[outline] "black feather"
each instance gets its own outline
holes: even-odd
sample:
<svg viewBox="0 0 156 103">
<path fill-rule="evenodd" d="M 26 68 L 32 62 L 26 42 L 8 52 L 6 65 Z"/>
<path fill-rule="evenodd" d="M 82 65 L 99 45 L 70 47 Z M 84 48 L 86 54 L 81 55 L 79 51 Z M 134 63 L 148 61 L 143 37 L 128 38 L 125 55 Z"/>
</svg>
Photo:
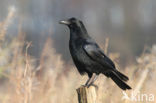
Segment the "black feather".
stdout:
<svg viewBox="0 0 156 103">
<path fill-rule="evenodd" d="M 124 90 L 129 89 L 131 89 L 131 87 L 129 86 L 119 78 L 117 78 L 119 77 L 115 75 L 117 74 L 111 73 L 110 72 L 109 76 L 120 88 Z M 107 74 L 107 76 L 108 76 L 108 75 Z"/>
</svg>

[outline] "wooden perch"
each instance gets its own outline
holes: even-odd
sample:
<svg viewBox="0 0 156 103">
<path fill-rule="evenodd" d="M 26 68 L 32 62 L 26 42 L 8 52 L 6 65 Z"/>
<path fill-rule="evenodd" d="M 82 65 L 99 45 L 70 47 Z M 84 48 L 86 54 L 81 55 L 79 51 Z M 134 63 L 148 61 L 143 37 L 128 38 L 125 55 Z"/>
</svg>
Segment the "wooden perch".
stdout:
<svg viewBox="0 0 156 103">
<path fill-rule="evenodd" d="M 82 86 L 81 87 L 77 89 L 78 99 L 79 103 L 96 103 L 96 91 L 94 86 L 90 86 L 89 88 Z"/>
</svg>

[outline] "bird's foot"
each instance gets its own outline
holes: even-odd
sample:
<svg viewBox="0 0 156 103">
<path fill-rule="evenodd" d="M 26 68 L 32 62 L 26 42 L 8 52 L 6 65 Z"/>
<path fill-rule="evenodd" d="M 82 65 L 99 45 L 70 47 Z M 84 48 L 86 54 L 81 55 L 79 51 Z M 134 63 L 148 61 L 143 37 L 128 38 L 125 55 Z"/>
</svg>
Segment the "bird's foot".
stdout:
<svg viewBox="0 0 156 103">
<path fill-rule="evenodd" d="M 98 89 L 98 86 L 94 84 L 89 84 L 91 85 L 81 85 L 88 88 L 91 86 L 96 87 L 94 88 Z"/>
<path fill-rule="evenodd" d="M 98 86 L 95 84 L 90 85 L 93 86 L 97 89 L 98 89 Z"/>
</svg>

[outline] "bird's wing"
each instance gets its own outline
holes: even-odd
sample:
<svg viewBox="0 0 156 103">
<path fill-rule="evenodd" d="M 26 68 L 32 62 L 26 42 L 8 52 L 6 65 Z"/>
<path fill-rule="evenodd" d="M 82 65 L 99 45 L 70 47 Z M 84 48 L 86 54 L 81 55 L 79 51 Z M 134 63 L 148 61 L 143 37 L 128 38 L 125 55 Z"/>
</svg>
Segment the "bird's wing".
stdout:
<svg viewBox="0 0 156 103">
<path fill-rule="evenodd" d="M 112 60 L 108 58 L 98 46 L 97 44 L 92 42 L 93 43 L 85 44 L 83 47 L 83 48 L 86 53 L 91 59 L 107 68 L 111 71 L 109 74 L 104 74 L 108 77 L 111 77 L 113 75 L 117 76 L 119 78 L 124 81 L 127 81 L 128 79 L 128 77 L 116 70 L 114 63 L 111 61 Z"/>
<path fill-rule="evenodd" d="M 106 67 L 110 69 L 115 69 L 115 65 L 114 64 L 103 52 L 96 44 L 87 44 L 83 46 L 83 48 L 87 55 L 93 60 Z"/>
</svg>

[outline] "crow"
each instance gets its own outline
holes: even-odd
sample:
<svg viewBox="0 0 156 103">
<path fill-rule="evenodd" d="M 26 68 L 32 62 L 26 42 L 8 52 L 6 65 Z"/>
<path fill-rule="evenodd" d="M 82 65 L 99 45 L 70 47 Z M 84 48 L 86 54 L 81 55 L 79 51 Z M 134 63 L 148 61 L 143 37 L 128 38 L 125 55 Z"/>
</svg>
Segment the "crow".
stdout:
<svg viewBox="0 0 156 103">
<path fill-rule="evenodd" d="M 87 31 L 82 21 L 73 17 L 66 20 L 63 20 L 58 23 L 63 24 L 64 24 L 68 26 L 70 30 L 70 34 L 69 47 L 70 53 L 72 57 L 73 61 L 79 72 L 82 75 L 87 73 L 89 78 L 86 83 L 85 86 L 90 87 L 88 86 L 92 85 L 97 78 L 99 74 L 103 74 L 107 77 L 112 79 L 122 90 L 131 89 L 131 87 L 125 83 L 125 82 L 129 80 L 129 78 L 117 70 L 114 64 L 111 59 L 106 56 L 102 50 L 94 40 L 89 36 Z"/>
</svg>

